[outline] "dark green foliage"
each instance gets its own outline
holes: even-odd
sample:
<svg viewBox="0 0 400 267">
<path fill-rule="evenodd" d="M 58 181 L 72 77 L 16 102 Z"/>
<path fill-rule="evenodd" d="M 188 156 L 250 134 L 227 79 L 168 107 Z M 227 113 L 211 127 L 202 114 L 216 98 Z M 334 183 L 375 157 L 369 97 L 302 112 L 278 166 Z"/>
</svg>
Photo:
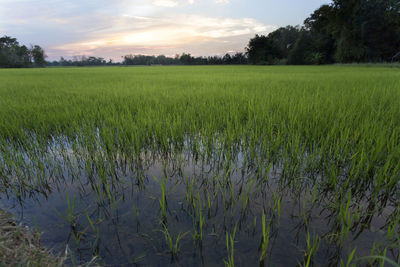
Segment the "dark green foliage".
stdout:
<svg viewBox="0 0 400 267">
<path fill-rule="evenodd" d="M 46 56 L 44 51 L 40 46 L 36 45 L 31 49 L 31 51 L 32 57 L 34 61 L 35 65 L 40 66 L 44 66 L 46 63 L 45 58 Z"/>
<path fill-rule="evenodd" d="M 250 61 L 254 64 L 261 64 L 265 63 L 274 64 L 287 58 L 289 64 L 317 64 L 367 62 L 388 62 L 398 60 L 397 54 L 400 50 L 400 2 L 396 0 L 334 0 L 330 5 L 323 5 L 312 13 L 304 22 L 304 26 L 300 31 L 296 28 L 291 27 L 281 28 L 267 36 L 256 36 L 250 40 L 247 50 Z M 296 37 L 295 46 L 290 45 L 293 41 L 293 37 Z"/>
<path fill-rule="evenodd" d="M 316 64 L 328 64 L 334 62 L 335 46 L 335 40 L 332 33 L 332 26 L 329 22 L 333 19 L 335 13 L 332 7 L 328 5 L 323 5 L 318 9 L 308 18 L 304 22 L 305 29 L 309 31 L 312 36 L 314 53 L 320 56 Z"/>
<path fill-rule="evenodd" d="M 229 65 L 233 64 L 238 65 L 243 64 L 247 64 L 248 61 L 246 55 L 243 53 L 238 52 L 232 55 L 228 53 L 222 57 L 218 56 L 206 57 L 195 57 L 188 53 L 184 53 L 181 55 L 177 55 L 173 58 L 162 55 L 157 56 L 135 55 L 128 55 L 124 56 L 123 64 L 126 65 Z"/>
<path fill-rule="evenodd" d="M 335 55 L 337 62 L 375 62 L 390 61 L 393 56 L 400 50 L 400 34 L 399 30 L 400 24 L 400 6 L 398 1 L 378 0 L 353 0 L 349 1 L 335 0 L 332 5 L 335 12 L 334 20 L 329 21 L 332 25 L 332 32 L 335 38 L 337 45 L 337 50 Z"/>
<path fill-rule="evenodd" d="M 285 26 L 287 27 L 282 27 L 275 31 L 269 34 L 268 36 L 272 41 L 274 45 L 278 50 L 278 54 L 277 55 L 279 59 L 286 58 L 289 54 L 290 50 L 292 49 L 298 38 L 299 37 L 300 29 L 297 25 L 296 27 L 290 26 Z"/>
<path fill-rule="evenodd" d="M 8 36 L 0 37 L 0 67 L 30 67 L 33 63 L 37 66 L 44 66 L 46 63 L 45 58 L 46 56 L 44 50 L 40 46 L 36 45 L 29 49 L 24 45 L 20 46 L 16 38 L 13 38 Z"/>
<path fill-rule="evenodd" d="M 21 67 L 25 65 L 29 65 L 31 63 L 29 50 L 24 46 L 19 46 L 18 41 L 14 38 L 7 36 L 3 36 L 5 37 L 0 38 L 0 67 Z"/>
<path fill-rule="evenodd" d="M 273 64 L 274 62 L 274 57 L 277 53 L 277 48 L 274 48 L 273 45 L 272 41 L 266 36 L 261 36 L 257 35 L 252 39 L 250 41 L 247 50 L 249 61 L 253 64 Z"/>
<path fill-rule="evenodd" d="M 108 61 L 101 57 L 97 57 L 91 56 L 88 57 L 84 56 L 73 56 L 72 60 L 67 60 L 63 57 L 61 57 L 59 61 L 46 62 L 48 66 L 96 66 L 115 65 L 120 65 L 120 63 L 114 63 L 111 59 Z"/>
<path fill-rule="evenodd" d="M 319 52 L 315 52 L 313 39 L 311 33 L 307 31 L 302 30 L 295 44 L 291 50 L 288 57 L 288 64 L 295 65 L 319 64 L 322 60 L 322 56 Z"/>
<path fill-rule="evenodd" d="M 271 33 L 267 36 L 261 36 L 257 35 L 252 39 L 250 41 L 247 48 L 246 48 L 249 60 L 252 64 L 273 64 L 280 63 L 283 59 L 287 58 L 289 53 L 291 49 L 294 45 L 299 35 L 299 28 L 297 27 L 288 26 L 284 28 L 283 27 Z"/>
</svg>

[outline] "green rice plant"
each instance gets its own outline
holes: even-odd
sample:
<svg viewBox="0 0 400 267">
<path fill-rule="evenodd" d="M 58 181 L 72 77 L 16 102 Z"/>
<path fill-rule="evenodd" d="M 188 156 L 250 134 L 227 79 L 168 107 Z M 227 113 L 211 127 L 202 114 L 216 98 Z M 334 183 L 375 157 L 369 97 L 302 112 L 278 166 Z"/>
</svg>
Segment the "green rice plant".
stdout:
<svg viewBox="0 0 400 267">
<path fill-rule="evenodd" d="M 225 261 L 224 259 L 224 265 L 227 267 L 234 267 L 234 248 L 235 238 L 237 227 L 237 223 L 234 228 L 232 233 L 228 234 L 228 232 L 226 232 L 226 241 L 227 257 Z"/>
<path fill-rule="evenodd" d="M 362 257 L 357 260 L 360 261 L 376 261 L 380 261 L 380 266 L 385 266 L 385 263 L 387 263 L 391 266 L 395 267 L 399 267 L 400 265 L 399 263 L 397 263 L 390 259 L 384 256 L 369 256 L 365 257 Z"/>
<path fill-rule="evenodd" d="M 163 177 L 160 182 L 159 181 L 161 191 L 161 195 L 159 198 L 159 202 L 161 210 L 162 221 L 165 222 L 167 217 L 167 206 L 166 193 L 165 176 L 163 176 Z M 157 178 L 155 176 L 154 179 L 158 182 Z"/>
<path fill-rule="evenodd" d="M 165 240 L 167 244 L 171 257 L 175 259 L 178 255 L 180 250 L 180 243 L 181 239 L 189 232 L 182 233 L 179 233 L 175 240 L 172 235 L 170 233 L 166 225 L 164 224 L 162 224 L 163 228 L 164 229 L 160 230 L 164 235 Z"/>
<path fill-rule="evenodd" d="M 194 210 L 193 220 L 194 228 L 193 239 L 201 244 L 203 240 L 203 231 L 205 220 L 202 210 L 203 208 L 202 202 L 200 196 L 199 192 L 197 195 L 196 201 L 193 208 Z"/>
<path fill-rule="evenodd" d="M 266 220 L 266 219 L 264 211 L 263 210 L 262 217 L 262 238 L 260 247 L 261 249 L 261 255 L 259 259 L 260 265 L 260 266 L 264 266 L 264 262 L 266 258 L 267 254 L 268 247 L 270 242 L 270 238 L 271 222 L 270 220 L 267 225 Z M 254 224 L 256 224 L 256 221 L 254 221 Z"/>
<path fill-rule="evenodd" d="M 169 68 L 158 67 L 118 68 L 59 68 L 8 70 L 0 70 L 0 199 L 14 199 L 21 205 L 35 198 L 45 202 L 58 191 L 93 199 L 106 218 L 114 222 L 124 221 L 130 215 L 118 217 L 129 198 L 127 191 L 148 196 L 161 190 L 157 198 L 163 224 L 169 215 L 181 223 L 193 224 L 195 238 L 205 241 L 207 226 L 213 227 L 212 235 L 222 235 L 218 226 L 237 219 L 240 236 L 254 225 L 253 233 L 257 233 L 257 208 L 260 203 L 271 203 L 271 223 L 264 221 L 262 242 L 267 252 L 271 247 L 275 227 L 292 215 L 300 220 L 300 234 L 313 231 L 319 221 L 326 229 L 325 238 L 329 249 L 337 250 L 337 256 L 322 261 L 324 265 L 355 264 L 361 251 L 345 252 L 347 245 L 355 248 L 365 232 L 383 239 L 372 255 L 384 256 L 399 261 L 399 228 L 398 203 L 400 174 L 400 107 L 399 72 L 396 68 L 352 66 L 201 66 L 183 67 L 178 66 Z M 76 224 L 84 202 L 67 198 L 65 220 Z M 319 241 L 309 236 L 307 246 L 307 257 L 295 260 L 310 264 L 320 256 L 313 254 Z M 154 188 L 148 180 L 155 168 L 164 176 Z M 299 203 L 300 215 L 290 213 L 294 203 Z M 263 254 L 261 249 L 252 256 L 258 262 Z M 96 228 L 96 223 L 88 221 L 88 229 Z M 377 221 L 382 221 L 378 232 L 374 230 Z M 139 207 L 143 216 L 152 213 Z M 172 183 L 176 191 L 165 188 Z M 382 260 L 375 260 L 373 264 L 382 264 Z M 234 243 L 229 241 L 230 251 Z M 233 262 L 232 256 L 226 262 Z"/>
<path fill-rule="evenodd" d="M 272 208 L 274 212 L 274 217 L 276 213 L 278 223 L 279 223 L 281 214 L 281 204 L 282 198 L 280 195 L 279 198 L 276 192 L 273 192 L 273 208 Z"/>
<path fill-rule="evenodd" d="M 341 258 L 340 262 L 340 266 L 343 267 L 351 267 L 356 266 L 356 263 L 354 263 L 358 260 L 355 257 L 355 253 L 357 249 L 358 248 L 354 248 L 351 253 L 350 253 L 346 262 L 345 264 Z"/>
<path fill-rule="evenodd" d="M 338 244 L 343 244 L 343 243 L 346 239 L 351 228 L 359 219 L 360 217 L 358 212 L 351 209 L 351 205 L 352 199 L 351 192 L 348 193 L 347 200 L 344 207 L 341 203 L 339 209 L 337 227 L 339 228 L 338 231 L 338 235 L 335 237 Z"/>
<path fill-rule="evenodd" d="M 211 217 L 212 203 L 212 202 L 209 192 L 207 190 L 207 211 L 208 219 L 212 218 Z"/>
<path fill-rule="evenodd" d="M 75 214 L 76 200 L 75 195 L 72 199 L 72 204 L 69 197 L 67 193 L 66 197 L 67 199 L 67 206 L 66 215 L 61 214 L 60 212 L 56 210 L 57 213 L 69 224 L 73 227 L 76 225 L 76 218 Z"/>
<path fill-rule="evenodd" d="M 309 267 L 314 265 L 314 259 L 319 248 L 321 238 L 316 235 L 312 240 L 309 230 L 307 233 L 307 237 L 306 242 L 307 247 L 305 252 L 303 266 Z"/>
<path fill-rule="evenodd" d="M 186 201 L 189 203 L 187 204 L 192 206 L 195 205 L 194 190 L 194 182 L 195 180 L 193 178 L 189 180 L 188 176 L 186 176 Z"/>
</svg>

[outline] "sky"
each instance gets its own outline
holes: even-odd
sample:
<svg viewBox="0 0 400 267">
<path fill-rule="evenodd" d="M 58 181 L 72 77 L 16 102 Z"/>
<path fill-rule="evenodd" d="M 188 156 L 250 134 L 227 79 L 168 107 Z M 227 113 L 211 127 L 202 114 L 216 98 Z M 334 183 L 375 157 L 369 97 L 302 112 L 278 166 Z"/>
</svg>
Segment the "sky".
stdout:
<svg viewBox="0 0 400 267">
<path fill-rule="evenodd" d="M 332 1 L 325 0 L 138 0 L 0 0 L 0 34 L 15 37 L 23 45 L 36 44 L 44 48 L 49 60 L 57 60 L 62 56 L 69 59 L 73 56 L 97 56 L 120 61 L 122 56 L 128 54 L 163 55 L 172 56 L 185 52 L 197 56 L 222 55 L 226 53 L 243 52 L 250 38 L 257 34 L 266 34 L 280 27 L 288 25 L 300 25 L 315 9 Z"/>
</svg>

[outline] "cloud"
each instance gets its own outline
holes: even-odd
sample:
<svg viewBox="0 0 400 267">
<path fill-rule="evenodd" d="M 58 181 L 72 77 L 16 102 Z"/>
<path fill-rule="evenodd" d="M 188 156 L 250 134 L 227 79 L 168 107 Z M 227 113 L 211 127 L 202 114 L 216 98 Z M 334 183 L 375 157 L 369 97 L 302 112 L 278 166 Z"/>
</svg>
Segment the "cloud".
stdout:
<svg viewBox="0 0 400 267">
<path fill-rule="evenodd" d="M 45 48 L 50 60 L 57 59 L 61 56 L 86 55 L 109 57 L 119 60 L 122 55 L 131 53 L 158 54 L 172 55 L 176 53 L 188 52 L 197 55 L 223 54 L 227 51 L 243 51 L 249 40 L 255 34 L 265 34 L 275 29 L 275 26 L 266 25 L 254 19 L 246 18 L 227 18 L 195 13 L 200 12 L 195 5 L 200 4 L 198 0 L 116 0 L 112 1 L 102 0 L 80 2 L 76 0 L 65 1 L 61 0 L 46 1 L 38 0 L 35 5 L 31 5 L 31 0 L 0 0 L 0 28 L 5 29 L 2 33 L 17 37 L 20 42 L 26 44 L 38 44 Z M 229 1 L 213 0 L 208 0 L 212 3 Z"/>
<path fill-rule="evenodd" d="M 214 1 L 218 4 L 227 4 L 231 1 L 229 0 L 216 0 Z"/>
<path fill-rule="evenodd" d="M 253 19 L 247 18 L 240 19 L 224 18 L 218 18 L 196 15 L 176 15 L 168 17 L 147 17 L 127 16 L 113 21 L 114 25 L 112 28 L 106 30 L 98 31 L 89 38 L 83 41 L 66 44 L 54 47 L 53 50 L 64 51 L 71 54 L 77 53 L 90 55 L 95 54 L 101 50 L 111 50 L 114 48 L 119 48 L 130 53 L 140 53 L 144 51 L 148 54 L 153 54 L 170 53 L 175 50 L 186 49 L 184 52 L 201 53 L 199 45 L 204 48 L 208 46 L 213 47 L 207 51 L 214 53 L 226 46 L 227 48 L 221 52 L 223 53 L 229 50 L 243 50 L 247 44 L 249 37 L 257 33 L 269 33 L 277 27 L 262 24 Z M 191 51 L 191 47 L 196 47 L 195 51 Z M 220 47 L 215 50 L 214 47 Z"/>
<path fill-rule="evenodd" d="M 174 7 L 178 5 L 178 2 L 177 1 L 169 0 L 157 0 L 153 1 L 153 4 L 157 6 L 166 7 Z"/>
</svg>

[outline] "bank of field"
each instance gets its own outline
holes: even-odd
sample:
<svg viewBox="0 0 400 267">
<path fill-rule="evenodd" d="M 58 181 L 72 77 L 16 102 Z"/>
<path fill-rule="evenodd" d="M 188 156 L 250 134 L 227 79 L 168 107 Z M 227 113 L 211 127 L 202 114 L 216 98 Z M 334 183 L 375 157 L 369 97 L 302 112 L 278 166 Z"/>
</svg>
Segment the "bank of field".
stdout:
<svg viewBox="0 0 400 267">
<path fill-rule="evenodd" d="M 264 266 L 361 265 L 400 264 L 400 205 L 400 68 L 361 66 L 275 67 L 255 66 L 198 66 L 192 67 L 143 67 L 63 68 L 0 70 L 0 205 L 21 217 L 24 223 L 37 226 L 42 233 L 42 243 L 57 252 L 68 250 L 69 264 L 81 264 L 95 258 L 102 264 L 140 263 L 154 265 L 175 264 L 179 266 L 199 265 L 210 266 L 250 264 Z"/>
</svg>

